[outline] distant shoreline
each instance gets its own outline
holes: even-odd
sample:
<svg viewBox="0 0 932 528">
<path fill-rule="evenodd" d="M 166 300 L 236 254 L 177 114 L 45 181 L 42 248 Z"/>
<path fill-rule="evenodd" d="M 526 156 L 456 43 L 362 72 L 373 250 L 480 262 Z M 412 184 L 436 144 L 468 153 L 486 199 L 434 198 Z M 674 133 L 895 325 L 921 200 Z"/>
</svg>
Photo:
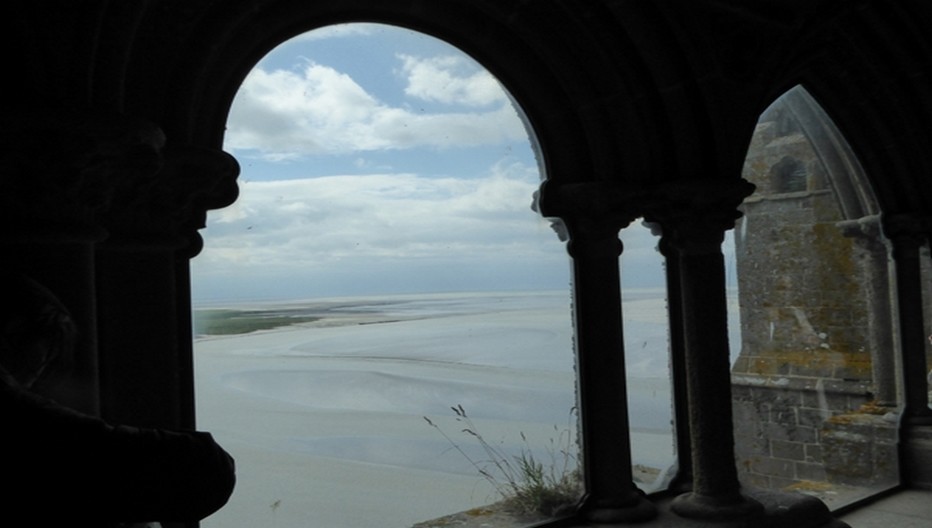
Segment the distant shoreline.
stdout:
<svg viewBox="0 0 932 528">
<path fill-rule="evenodd" d="M 403 315 L 405 305 L 426 302 L 451 302 L 461 299 L 487 298 L 491 300 L 549 296 L 567 299 L 567 310 L 571 309 L 571 294 L 569 290 L 544 290 L 540 291 L 485 291 L 382 294 L 296 299 L 205 301 L 193 302 L 192 319 L 194 339 L 243 335 L 255 332 L 283 330 L 289 327 L 322 327 L 364 325 L 406 321 L 421 318 L 412 314 Z M 632 302 L 666 296 L 665 288 L 633 288 L 624 291 L 623 302 Z"/>
<path fill-rule="evenodd" d="M 256 308 L 260 307 L 316 304 L 357 303 L 361 301 L 394 303 L 400 300 L 417 300 L 435 298 L 450 298 L 494 296 L 512 296 L 571 295 L 571 289 L 569 285 L 564 289 L 538 290 L 494 290 L 384 293 L 308 296 L 289 298 L 264 298 L 192 299 L 192 306 L 197 309 L 245 307 Z M 666 287 L 645 287 L 643 288 L 624 288 L 623 298 L 638 299 L 648 297 L 665 296 Z"/>
<path fill-rule="evenodd" d="M 490 299 L 569 295 L 566 291 L 506 292 L 467 292 L 408 294 L 280 300 L 195 303 L 192 314 L 195 338 L 241 335 L 259 331 L 283 329 L 292 326 L 335 326 L 364 325 L 405 321 L 421 318 L 415 315 L 399 315 L 399 310 L 409 303 L 451 301 L 486 297 Z"/>
</svg>

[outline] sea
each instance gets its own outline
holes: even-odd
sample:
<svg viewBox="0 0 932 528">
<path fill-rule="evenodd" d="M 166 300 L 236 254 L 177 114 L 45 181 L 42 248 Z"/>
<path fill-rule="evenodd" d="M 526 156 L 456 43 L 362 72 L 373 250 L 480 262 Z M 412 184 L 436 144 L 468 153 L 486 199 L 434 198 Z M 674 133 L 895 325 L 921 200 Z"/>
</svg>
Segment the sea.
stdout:
<svg viewBox="0 0 932 528">
<path fill-rule="evenodd" d="M 241 334 L 197 336 L 194 342 L 198 428 L 210 432 L 237 460 L 238 486 L 228 505 L 201 523 L 206 527 L 402 527 L 498 501 L 500 487 L 516 476 L 507 474 L 509 465 L 529 454 L 556 477 L 576 470 L 580 459 L 578 429 L 572 300 L 568 291 L 442 293 L 195 305 L 195 309 L 242 310 L 260 318 L 263 313 L 290 314 L 298 323 Z M 649 492 L 662 487 L 675 465 L 670 387 L 666 305 L 662 289 L 625 291 L 623 317 L 632 454 L 639 487 Z"/>
</svg>

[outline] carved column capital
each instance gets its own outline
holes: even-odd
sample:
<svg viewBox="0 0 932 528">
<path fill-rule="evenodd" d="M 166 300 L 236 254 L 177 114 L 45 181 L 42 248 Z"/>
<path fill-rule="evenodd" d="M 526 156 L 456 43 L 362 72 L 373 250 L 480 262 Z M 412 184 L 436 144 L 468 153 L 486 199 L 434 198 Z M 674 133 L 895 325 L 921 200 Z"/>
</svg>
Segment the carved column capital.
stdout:
<svg viewBox="0 0 932 528">
<path fill-rule="evenodd" d="M 111 233 L 111 244 L 131 244 L 172 243 L 180 246 L 187 245 L 192 256 L 200 250 L 201 242 L 197 230 L 204 227 L 207 210 L 227 206 L 237 198 L 238 190 L 235 180 L 239 173 L 238 164 L 230 155 L 220 150 L 186 146 L 167 148 L 164 152 L 161 170 L 144 178 L 128 180 L 121 187 L 114 205 L 105 216 L 105 222 Z"/>
<path fill-rule="evenodd" d="M 644 193 L 613 182 L 594 181 L 566 184 L 543 183 L 533 207 L 546 217 L 558 217 L 569 238 L 568 251 L 573 257 L 616 258 L 622 253 L 622 245 L 618 237 L 619 231 L 641 215 L 637 204 L 643 200 Z"/>
<path fill-rule="evenodd" d="M 701 254 L 720 251 L 725 231 L 734 227 L 735 221 L 743 215 L 737 208 L 746 197 L 753 193 L 755 186 L 745 180 L 703 181 L 676 182 L 653 189 L 642 205 L 645 220 L 655 232 L 659 230 L 663 234 L 665 246 L 685 254 Z"/>
<path fill-rule="evenodd" d="M 88 232 L 99 229 L 99 216 L 112 207 L 115 190 L 126 180 L 157 171 L 160 162 L 159 151 L 165 139 L 159 129 L 150 123 L 121 116 L 79 115 L 34 115 L 15 120 L 0 132 L 0 161 L 3 165 L 3 176 L 0 180 L 0 215 L 11 229 L 26 236 L 30 233 Z"/>
<path fill-rule="evenodd" d="M 644 200 L 644 192 L 615 182 L 599 181 L 557 184 L 553 182 L 545 182 L 537 194 L 534 209 L 546 217 L 558 217 L 578 226 L 593 237 L 598 237 L 609 231 L 615 232 L 628 225 L 641 214 L 638 204 Z"/>
<path fill-rule="evenodd" d="M 884 214 L 881 220 L 883 231 L 886 237 L 894 243 L 894 258 L 898 258 L 898 255 L 904 252 L 913 252 L 932 238 L 932 216 L 906 213 L 899 213 L 895 214 Z"/>
</svg>

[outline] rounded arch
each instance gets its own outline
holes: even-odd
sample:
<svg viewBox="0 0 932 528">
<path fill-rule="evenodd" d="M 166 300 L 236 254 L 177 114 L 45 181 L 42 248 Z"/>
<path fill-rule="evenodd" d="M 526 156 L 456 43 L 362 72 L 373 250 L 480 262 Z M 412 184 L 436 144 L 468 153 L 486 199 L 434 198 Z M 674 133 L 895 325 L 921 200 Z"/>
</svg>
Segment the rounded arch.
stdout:
<svg viewBox="0 0 932 528">
<path fill-rule="evenodd" d="M 609 17 L 585 16 L 585 28 L 580 13 L 554 2 L 542 2 L 527 6 L 488 1 L 433 2 L 426 0 L 402 3 L 359 0 L 349 2 L 332 0 L 297 4 L 283 0 L 269 0 L 247 8 L 227 2 L 200 16 L 203 23 L 189 32 L 190 38 L 183 46 L 183 59 L 174 67 L 163 122 L 167 135 L 183 142 L 219 148 L 229 107 L 243 79 L 258 60 L 280 43 L 309 30 L 339 23 L 370 22 L 404 27 L 444 40 L 470 55 L 499 79 L 520 106 L 537 136 L 550 180 L 568 181 L 616 178 L 624 174 L 642 174 L 652 151 L 643 108 L 636 96 L 625 95 L 631 79 L 621 80 L 613 52 L 617 47 L 608 48 L 603 40 L 611 31 L 591 31 L 595 23 L 606 24 Z"/>
<path fill-rule="evenodd" d="M 593 3 L 581 6 L 550 0 L 522 3 L 475 0 L 388 2 L 373 0 L 325 0 L 317 2 L 224 0 L 203 6 L 184 5 L 187 20 L 168 19 L 153 7 L 140 21 L 129 53 L 133 55 L 125 87 L 127 113 L 143 116 L 165 128 L 169 142 L 219 148 L 228 105 L 248 70 L 274 46 L 306 30 L 342 22 L 377 22 L 411 28 L 447 41 L 474 57 L 506 86 L 527 114 L 539 138 L 550 177 L 557 181 L 616 180 L 640 186 L 673 179 L 737 179 L 757 118 L 771 102 L 793 86 L 803 85 L 836 123 L 871 176 L 884 211 L 918 211 L 923 200 L 932 199 L 932 188 L 920 176 L 932 172 L 932 163 L 921 154 L 932 135 L 931 83 L 924 60 L 932 46 L 919 29 L 932 15 L 929 5 L 913 2 L 881 7 L 869 2 L 838 3 L 829 1 L 739 6 L 717 0 L 676 5 L 661 2 Z"/>
</svg>

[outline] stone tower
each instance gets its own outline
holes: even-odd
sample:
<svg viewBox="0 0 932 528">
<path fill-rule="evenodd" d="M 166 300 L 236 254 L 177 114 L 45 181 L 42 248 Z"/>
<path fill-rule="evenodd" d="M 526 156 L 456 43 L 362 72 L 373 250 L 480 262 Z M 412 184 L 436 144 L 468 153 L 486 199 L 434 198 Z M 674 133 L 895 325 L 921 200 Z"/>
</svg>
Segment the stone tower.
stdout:
<svg viewBox="0 0 932 528">
<path fill-rule="evenodd" d="M 820 109 L 802 89 L 795 89 L 779 100 L 761 117 L 746 160 L 743 176 L 758 187 L 742 206 L 745 218 L 737 225 L 735 234 L 741 329 L 740 353 L 732 368 L 738 468 L 749 484 L 775 489 L 838 486 L 882 486 L 897 483 L 895 419 L 896 389 L 887 248 L 881 236 L 879 217 L 873 213 L 873 199 L 861 184 L 860 167 Z"/>
</svg>

